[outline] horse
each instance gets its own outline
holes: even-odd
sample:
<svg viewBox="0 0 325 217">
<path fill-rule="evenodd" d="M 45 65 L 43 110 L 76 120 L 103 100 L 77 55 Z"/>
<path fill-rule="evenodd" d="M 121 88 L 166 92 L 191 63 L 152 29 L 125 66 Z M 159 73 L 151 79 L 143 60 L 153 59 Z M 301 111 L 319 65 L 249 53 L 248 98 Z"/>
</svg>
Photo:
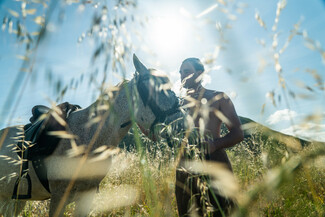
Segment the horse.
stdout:
<svg viewBox="0 0 325 217">
<path fill-rule="evenodd" d="M 151 139 L 155 125 L 162 122 L 169 116 L 177 112 L 178 108 L 178 98 L 172 90 L 168 77 L 146 67 L 134 54 L 133 63 L 137 72 L 131 80 L 123 82 L 113 90 L 103 94 L 91 105 L 83 109 L 77 109 L 69 114 L 66 120 L 66 131 L 56 131 L 57 136 L 61 138 L 52 154 L 44 159 L 44 164 L 47 171 L 48 191 L 44 186 L 37 175 L 37 170 L 29 160 L 28 165 L 28 173 L 32 186 L 29 199 L 11 199 L 17 177 L 21 170 L 21 163 L 11 163 L 7 161 L 18 162 L 20 159 L 15 148 L 17 141 L 17 135 L 21 135 L 22 131 L 16 126 L 6 128 L 0 131 L 0 215 L 9 216 L 17 216 L 23 209 L 27 200 L 45 200 L 50 198 L 50 205 L 49 216 L 62 216 L 66 205 L 74 201 L 76 203 L 74 216 L 85 216 L 91 211 L 91 203 L 102 179 L 107 175 L 112 153 L 132 126 L 135 124 Z M 29 186 L 22 182 L 19 187 L 19 191 L 24 192 L 28 191 Z M 56 117 L 60 123 L 65 121 L 60 118 Z"/>
</svg>

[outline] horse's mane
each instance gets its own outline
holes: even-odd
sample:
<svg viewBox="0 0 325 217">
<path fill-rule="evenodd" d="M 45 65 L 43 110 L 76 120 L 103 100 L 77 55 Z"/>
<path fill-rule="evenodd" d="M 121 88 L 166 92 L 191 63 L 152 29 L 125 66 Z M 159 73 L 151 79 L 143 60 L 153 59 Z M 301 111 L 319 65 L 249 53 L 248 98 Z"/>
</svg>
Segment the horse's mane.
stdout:
<svg viewBox="0 0 325 217">
<path fill-rule="evenodd" d="M 118 87 L 122 87 L 130 82 L 130 80 L 124 79 L 124 80 L 117 84 L 116 86 Z"/>
</svg>

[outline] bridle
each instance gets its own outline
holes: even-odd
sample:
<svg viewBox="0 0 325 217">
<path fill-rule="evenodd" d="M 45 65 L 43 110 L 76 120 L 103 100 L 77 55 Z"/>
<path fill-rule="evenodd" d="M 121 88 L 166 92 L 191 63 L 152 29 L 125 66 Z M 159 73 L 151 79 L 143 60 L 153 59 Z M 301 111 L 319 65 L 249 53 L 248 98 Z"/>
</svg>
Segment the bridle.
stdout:
<svg viewBox="0 0 325 217">
<path fill-rule="evenodd" d="M 149 74 L 139 75 L 137 77 L 137 87 L 140 97 L 143 102 L 144 106 L 149 106 L 149 107 L 155 116 L 155 120 L 154 121 L 151 125 L 150 127 L 150 131 L 153 132 L 154 127 L 157 123 L 161 123 L 165 121 L 166 117 L 175 113 L 179 111 L 179 104 L 177 99 L 176 101 L 170 109 L 166 110 L 162 110 L 157 104 L 156 100 L 152 97 L 150 97 L 150 91 L 143 82 L 150 79 L 150 78 L 155 79 L 153 78 L 155 77 L 148 73 Z"/>
</svg>

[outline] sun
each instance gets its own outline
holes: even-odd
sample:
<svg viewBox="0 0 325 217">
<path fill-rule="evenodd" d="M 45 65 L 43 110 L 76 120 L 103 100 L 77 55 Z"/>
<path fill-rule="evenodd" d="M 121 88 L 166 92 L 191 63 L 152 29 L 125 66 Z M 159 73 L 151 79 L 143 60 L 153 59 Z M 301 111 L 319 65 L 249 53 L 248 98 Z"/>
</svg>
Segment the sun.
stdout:
<svg viewBox="0 0 325 217">
<path fill-rule="evenodd" d="M 155 53 L 159 53 L 161 55 L 167 56 L 171 57 L 175 55 L 179 55 L 184 49 L 186 47 L 186 43 L 189 37 L 191 37 L 192 32 L 189 24 L 180 14 L 179 16 L 175 15 L 171 15 L 167 16 L 162 16 L 154 18 L 149 22 L 148 35 L 148 43 L 150 47 Z"/>
</svg>

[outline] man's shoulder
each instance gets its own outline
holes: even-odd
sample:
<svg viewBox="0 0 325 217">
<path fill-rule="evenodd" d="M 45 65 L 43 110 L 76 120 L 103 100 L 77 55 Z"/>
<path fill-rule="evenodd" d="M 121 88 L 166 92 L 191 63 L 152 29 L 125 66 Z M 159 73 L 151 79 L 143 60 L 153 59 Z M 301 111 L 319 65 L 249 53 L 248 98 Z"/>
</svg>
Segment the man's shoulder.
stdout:
<svg viewBox="0 0 325 217">
<path fill-rule="evenodd" d="M 206 89 L 205 93 L 205 97 L 209 100 L 213 99 L 217 100 L 219 99 L 228 98 L 228 97 L 225 93 L 221 91 L 211 90 L 210 89 Z"/>
</svg>

